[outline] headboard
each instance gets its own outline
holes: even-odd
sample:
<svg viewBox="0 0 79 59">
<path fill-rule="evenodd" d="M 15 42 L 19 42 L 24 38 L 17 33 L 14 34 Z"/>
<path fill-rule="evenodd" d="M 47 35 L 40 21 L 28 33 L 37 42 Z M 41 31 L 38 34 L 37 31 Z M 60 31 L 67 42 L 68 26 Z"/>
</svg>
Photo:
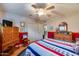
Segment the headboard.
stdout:
<svg viewBox="0 0 79 59">
<path fill-rule="evenodd" d="M 54 38 L 54 32 L 48 32 L 48 38 Z"/>
<path fill-rule="evenodd" d="M 72 32 L 72 38 L 75 42 L 77 37 L 78 39 L 79 37 L 79 32 Z"/>
</svg>

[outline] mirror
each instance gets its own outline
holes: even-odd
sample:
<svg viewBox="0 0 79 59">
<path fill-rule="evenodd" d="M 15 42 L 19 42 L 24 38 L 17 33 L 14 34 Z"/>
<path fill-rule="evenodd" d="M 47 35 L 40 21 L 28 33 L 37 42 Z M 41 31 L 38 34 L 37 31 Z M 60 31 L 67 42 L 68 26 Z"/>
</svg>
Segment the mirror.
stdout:
<svg viewBox="0 0 79 59">
<path fill-rule="evenodd" d="M 68 31 L 68 24 L 65 22 L 61 22 L 59 25 L 59 31 Z"/>
</svg>

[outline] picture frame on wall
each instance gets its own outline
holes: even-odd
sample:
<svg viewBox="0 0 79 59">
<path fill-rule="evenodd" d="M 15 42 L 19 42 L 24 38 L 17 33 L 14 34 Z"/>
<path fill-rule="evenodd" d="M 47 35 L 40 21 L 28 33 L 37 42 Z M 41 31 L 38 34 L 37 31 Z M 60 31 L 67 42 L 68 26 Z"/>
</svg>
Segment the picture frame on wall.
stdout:
<svg viewBox="0 0 79 59">
<path fill-rule="evenodd" d="M 21 21 L 23 22 L 20 22 L 20 26 L 23 27 L 25 27 L 25 22 Z"/>
</svg>

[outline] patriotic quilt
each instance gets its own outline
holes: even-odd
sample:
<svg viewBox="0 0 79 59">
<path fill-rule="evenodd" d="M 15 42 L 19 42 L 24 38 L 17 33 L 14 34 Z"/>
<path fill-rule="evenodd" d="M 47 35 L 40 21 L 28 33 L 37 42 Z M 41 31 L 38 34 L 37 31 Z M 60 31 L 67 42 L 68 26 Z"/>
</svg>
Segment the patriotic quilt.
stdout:
<svg viewBox="0 0 79 59">
<path fill-rule="evenodd" d="M 20 56 L 79 56 L 79 55 L 75 53 L 74 48 L 73 50 L 74 43 L 71 43 L 63 41 L 52 39 L 43 39 L 39 41 L 37 41 L 35 42 L 30 44 L 27 48 L 28 49 L 24 50 L 21 54 L 20 52 Z"/>
</svg>

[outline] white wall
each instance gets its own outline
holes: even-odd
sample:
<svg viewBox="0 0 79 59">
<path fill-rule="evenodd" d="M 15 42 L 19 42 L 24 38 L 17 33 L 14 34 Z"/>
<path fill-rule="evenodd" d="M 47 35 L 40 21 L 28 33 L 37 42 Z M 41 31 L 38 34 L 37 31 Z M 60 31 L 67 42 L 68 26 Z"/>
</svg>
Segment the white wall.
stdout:
<svg viewBox="0 0 79 59">
<path fill-rule="evenodd" d="M 4 12 L 0 11 L 0 23 L 2 23 L 2 19 L 4 14 Z"/>
<path fill-rule="evenodd" d="M 51 22 L 50 21 L 49 26 L 52 25 L 53 27 L 53 29 L 49 29 L 48 31 L 55 31 L 56 27 L 58 27 L 59 24 L 64 21 L 67 22 L 68 26 L 68 30 L 74 32 L 79 32 L 79 14 L 74 14 L 71 16 L 67 16 L 66 18 L 62 19 L 58 19 L 54 20 L 53 18 L 53 22 Z"/>
<path fill-rule="evenodd" d="M 1 11 L 0 12 L 0 20 L 2 18 L 4 13 Z"/>
</svg>

